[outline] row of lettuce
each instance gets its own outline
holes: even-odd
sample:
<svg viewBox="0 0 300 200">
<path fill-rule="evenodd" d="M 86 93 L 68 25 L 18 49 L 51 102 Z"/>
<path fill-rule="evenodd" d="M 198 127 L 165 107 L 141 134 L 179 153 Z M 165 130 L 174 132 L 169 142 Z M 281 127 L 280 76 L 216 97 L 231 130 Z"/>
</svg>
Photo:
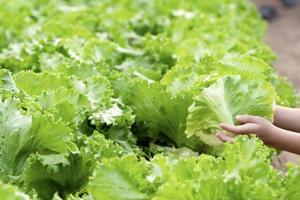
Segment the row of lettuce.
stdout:
<svg viewBox="0 0 300 200">
<path fill-rule="evenodd" d="M 254 137 L 239 137 L 235 144 L 223 144 L 214 136 L 219 130 L 219 122 L 235 124 L 235 116 L 239 114 L 253 114 L 272 120 L 275 104 L 293 107 L 297 105 L 298 99 L 293 86 L 277 75 L 271 65 L 275 58 L 271 50 L 263 42 L 266 26 L 252 4 L 245 0 L 218 0 L 214 1 L 192 0 L 168 0 L 164 1 L 128 0 L 40 0 L 32 1 L 12 0 L 0 2 L 0 164 L 0 196 L 6 199 L 139 200 L 203 199 L 207 200 L 260 199 L 299 199 L 300 172 L 296 166 L 290 166 L 284 175 L 272 168 L 271 159 L 275 153 Z"/>
</svg>

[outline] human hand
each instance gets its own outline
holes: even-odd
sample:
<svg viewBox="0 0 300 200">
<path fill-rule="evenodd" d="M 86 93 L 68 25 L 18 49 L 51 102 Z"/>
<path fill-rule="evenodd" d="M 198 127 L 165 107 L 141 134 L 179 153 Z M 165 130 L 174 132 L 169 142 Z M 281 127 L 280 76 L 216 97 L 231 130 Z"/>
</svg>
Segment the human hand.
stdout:
<svg viewBox="0 0 300 200">
<path fill-rule="evenodd" d="M 220 127 L 226 131 L 237 135 L 254 134 L 262 140 L 265 144 L 269 144 L 269 146 L 272 142 L 272 133 L 275 133 L 276 128 L 272 123 L 265 119 L 261 117 L 248 115 L 241 115 L 243 116 L 238 116 L 236 117 L 237 121 L 241 123 L 241 125 L 235 125 L 237 126 L 226 124 L 220 124 Z M 226 142 L 232 142 L 233 138 L 228 136 L 223 132 L 218 134 L 217 135 L 217 136 L 221 141 Z"/>
</svg>

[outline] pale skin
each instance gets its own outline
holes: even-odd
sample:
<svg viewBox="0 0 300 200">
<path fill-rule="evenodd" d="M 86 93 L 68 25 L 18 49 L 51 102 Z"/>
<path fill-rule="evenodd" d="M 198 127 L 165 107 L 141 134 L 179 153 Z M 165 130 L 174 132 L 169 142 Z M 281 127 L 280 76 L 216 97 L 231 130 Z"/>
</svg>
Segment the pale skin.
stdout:
<svg viewBox="0 0 300 200">
<path fill-rule="evenodd" d="M 237 135 L 241 135 L 254 134 L 262 140 L 265 144 L 273 147 L 277 149 L 294 153 L 300 154 L 300 109 L 292 108 L 288 108 L 280 106 L 277 106 L 275 110 L 274 119 L 273 124 L 267 120 L 261 117 L 256 116 L 246 115 L 237 116 L 237 121 L 241 124 L 236 126 L 222 123 L 220 126 L 225 131 L 230 132 Z M 232 142 L 235 140 L 233 138 L 228 136 L 223 132 L 218 134 L 217 133 L 217 137 L 224 142 Z"/>
</svg>

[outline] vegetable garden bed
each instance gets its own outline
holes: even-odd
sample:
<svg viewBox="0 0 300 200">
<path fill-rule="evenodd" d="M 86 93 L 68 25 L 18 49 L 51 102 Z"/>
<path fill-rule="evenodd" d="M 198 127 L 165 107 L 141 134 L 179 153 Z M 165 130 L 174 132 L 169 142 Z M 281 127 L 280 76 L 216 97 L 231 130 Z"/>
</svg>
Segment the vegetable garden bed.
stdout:
<svg viewBox="0 0 300 200">
<path fill-rule="evenodd" d="M 289 166 L 284 175 L 271 167 L 271 158 L 276 152 L 254 137 L 238 137 L 234 144 L 222 144 L 214 135 L 221 130 L 218 125 L 222 122 L 236 124 L 235 116 L 239 114 L 253 114 L 272 120 L 274 104 L 293 107 L 297 105 L 298 99 L 293 86 L 282 77 L 278 76 L 272 66 L 276 57 L 263 41 L 266 27 L 254 5 L 245 0 L 73 0 L 38 0 L 34 1 L 4 0 L 0 2 L 0 67 L 0 198 L 5 199 L 132 200 L 274 200 L 300 200 L 300 175 L 298 166 Z"/>
</svg>

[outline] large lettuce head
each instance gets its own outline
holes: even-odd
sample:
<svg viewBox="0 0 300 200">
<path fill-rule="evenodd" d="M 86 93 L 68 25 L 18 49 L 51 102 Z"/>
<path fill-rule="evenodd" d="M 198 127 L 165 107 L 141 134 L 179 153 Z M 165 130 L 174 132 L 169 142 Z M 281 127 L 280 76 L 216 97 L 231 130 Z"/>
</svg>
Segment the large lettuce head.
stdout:
<svg viewBox="0 0 300 200">
<path fill-rule="evenodd" d="M 204 143 L 214 146 L 222 144 L 215 135 L 221 131 L 219 124 L 224 123 L 237 125 L 236 116 L 239 115 L 244 115 L 244 114 L 260 116 L 272 121 L 273 119 L 273 114 L 275 98 L 275 92 L 271 85 L 263 80 L 259 79 L 255 79 L 238 75 L 228 76 L 228 75 L 220 78 L 213 84 L 211 86 L 204 89 L 199 96 L 195 97 L 195 102 L 189 107 L 189 114 L 187 118 L 187 127 L 186 134 L 189 136 L 198 136 Z"/>
</svg>

